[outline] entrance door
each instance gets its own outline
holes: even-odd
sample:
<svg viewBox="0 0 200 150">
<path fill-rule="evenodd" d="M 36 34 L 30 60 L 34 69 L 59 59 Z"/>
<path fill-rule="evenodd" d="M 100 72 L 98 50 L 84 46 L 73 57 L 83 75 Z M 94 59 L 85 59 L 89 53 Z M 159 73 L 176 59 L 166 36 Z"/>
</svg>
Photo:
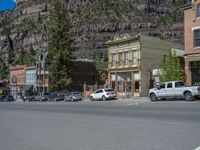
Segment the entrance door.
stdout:
<svg viewBox="0 0 200 150">
<path fill-rule="evenodd" d="M 191 62 L 191 67 L 192 81 L 192 85 L 200 85 L 200 61 L 195 61 L 197 62 Z"/>
</svg>

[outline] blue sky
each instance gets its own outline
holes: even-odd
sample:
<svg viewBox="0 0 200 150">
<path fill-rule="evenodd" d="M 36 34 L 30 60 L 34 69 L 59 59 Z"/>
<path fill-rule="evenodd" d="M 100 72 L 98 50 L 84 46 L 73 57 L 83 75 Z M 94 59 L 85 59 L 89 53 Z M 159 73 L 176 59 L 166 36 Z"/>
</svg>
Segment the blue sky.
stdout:
<svg viewBox="0 0 200 150">
<path fill-rule="evenodd" d="M 15 7 L 16 1 L 17 0 L 0 0 L 0 11 L 8 10 L 9 9 L 13 9 Z"/>
</svg>

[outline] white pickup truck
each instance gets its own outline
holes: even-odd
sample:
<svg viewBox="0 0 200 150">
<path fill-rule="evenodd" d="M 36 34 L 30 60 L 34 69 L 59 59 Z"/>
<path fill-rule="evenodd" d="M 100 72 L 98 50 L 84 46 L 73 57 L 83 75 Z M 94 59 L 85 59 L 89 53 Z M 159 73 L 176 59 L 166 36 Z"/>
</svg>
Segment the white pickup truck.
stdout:
<svg viewBox="0 0 200 150">
<path fill-rule="evenodd" d="M 169 81 L 171 82 L 167 82 L 161 83 L 159 87 L 158 88 L 154 88 L 149 90 L 149 94 L 148 94 L 152 102 L 158 100 L 158 98 L 181 98 L 181 97 L 185 99 L 187 101 L 191 101 L 195 98 L 199 98 L 200 96 L 200 86 L 184 86 L 184 83 L 181 81 Z"/>
</svg>

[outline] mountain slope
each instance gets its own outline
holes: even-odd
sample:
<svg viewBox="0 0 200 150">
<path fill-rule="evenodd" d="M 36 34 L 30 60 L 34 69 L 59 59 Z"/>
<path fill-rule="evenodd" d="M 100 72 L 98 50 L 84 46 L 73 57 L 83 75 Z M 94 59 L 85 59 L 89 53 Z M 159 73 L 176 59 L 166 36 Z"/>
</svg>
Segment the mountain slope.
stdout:
<svg viewBox="0 0 200 150">
<path fill-rule="evenodd" d="M 183 13 L 177 8 L 181 5 L 188 2 L 188 0 L 75 0 L 63 0 L 68 11 L 69 11 L 73 27 L 73 32 L 75 33 L 74 40 L 75 55 L 82 57 L 92 57 L 96 56 L 105 60 L 106 62 L 106 50 L 105 41 L 112 39 L 116 35 L 127 33 L 132 34 L 136 34 L 140 33 L 152 36 L 156 36 L 174 41 L 183 42 Z M 18 64 L 21 56 L 21 52 L 23 51 L 36 57 L 42 50 L 46 49 L 46 45 L 47 37 L 43 25 L 49 14 L 49 0 L 17 0 L 17 6 L 14 11 L 2 12 L 0 14 L 0 52 L 1 56 L 6 64 Z M 14 61 L 9 57 L 16 56 Z"/>
</svg>

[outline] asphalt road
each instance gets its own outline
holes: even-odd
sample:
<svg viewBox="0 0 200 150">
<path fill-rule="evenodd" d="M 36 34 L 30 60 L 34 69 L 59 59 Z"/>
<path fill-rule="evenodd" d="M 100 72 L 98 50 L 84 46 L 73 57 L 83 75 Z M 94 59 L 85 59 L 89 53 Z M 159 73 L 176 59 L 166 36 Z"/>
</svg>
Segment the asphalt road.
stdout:
<svg viewBox="0 0 200 150">
<path fill-rule="evenodd" d="M 200 146 L 200 101 L 190 102 L 179 101 L 151 102 L 144 100 L 139 101 L 130 101 L 86 102 L 71 103 L 57 102 L 44 103 L 37 102 L 25 103 L 21 102 L 7 103 L 0 103 L 0 150 L 193 150 Z"/>
</svg>

